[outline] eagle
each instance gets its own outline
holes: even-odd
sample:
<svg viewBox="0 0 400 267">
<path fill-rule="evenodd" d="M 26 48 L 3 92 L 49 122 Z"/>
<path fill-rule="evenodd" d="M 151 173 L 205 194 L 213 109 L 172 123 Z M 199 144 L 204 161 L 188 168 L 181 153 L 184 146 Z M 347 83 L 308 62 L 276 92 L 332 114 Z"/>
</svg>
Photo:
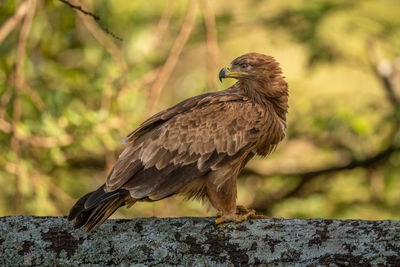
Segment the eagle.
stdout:
<svg viewBox="0 0 400 267">
<path fill-rule="evenodd" d="M 237 191 L 237 177 L 248 161 L 256 155 L 266 156 L 273 151 L 285 135 L 286 123 L 286 116 L 288 108 L 288 87 L 278 63 L 273 57 L 258 53 L 247 53 L 235 59 L 219 72 L 220 82 L 224 78 L 234 78 L 238 81 L 226 90 L 207 93 L 192 97 L 154 115 L 145 121 L 125 138 L 123 143 L 127 144 L 108 176 L 105 183 L 96 190 L 85 195 L 71 208 L 68 219 L 73 220 L 75 228 L 84 227 L 87 232 L 94 231 L 121 206 L 130 207 L 138 201 L 157 201 L 178 194 L 190 199 L 208 200 L 213 207 L 217 209 L 220 216 L 215 220 L 216 224 L 232 221 L 240 222 L 255 214 L 253 210 L 236 205 Z"/>
</svg>

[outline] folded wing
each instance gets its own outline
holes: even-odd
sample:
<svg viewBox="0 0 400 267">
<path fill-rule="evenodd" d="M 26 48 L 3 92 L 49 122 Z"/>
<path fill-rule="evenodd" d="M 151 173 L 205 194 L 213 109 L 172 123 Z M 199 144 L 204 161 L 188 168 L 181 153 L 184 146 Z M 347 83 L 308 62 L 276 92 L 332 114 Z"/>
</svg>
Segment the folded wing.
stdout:
<svg viewBox="0 0 400 267">
<path fill-rule="evenodd" d="M 133 198 L 140 199 L 158 200 L 174 194 L 181 188 L 193 180 L 204 175 L 213 170 L 217 170 L 236 158 L 252 150 L 266 126 L 265 122 L 267 118 L 261 107 L 235 96 L 225 96 L 211 97 L 205 95 L 199 99 L 190 99 L 154 116 L 144 123 L 135 131 L 128 136 L 126 140 L 129 144 L 121 154 L 107 180 L 105 190 L 110 192 L 120 189 L 128 190 Z"/>
</svg>

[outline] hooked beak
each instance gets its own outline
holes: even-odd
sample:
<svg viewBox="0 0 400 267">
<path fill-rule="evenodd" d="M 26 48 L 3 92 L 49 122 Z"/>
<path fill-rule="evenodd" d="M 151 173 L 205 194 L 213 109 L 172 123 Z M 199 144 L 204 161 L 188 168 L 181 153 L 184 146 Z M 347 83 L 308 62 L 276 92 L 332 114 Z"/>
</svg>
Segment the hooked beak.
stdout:
<svg viewBox="0 0 400 267">
<path fill-rule="evenodd" d="M 222 81 L 222 79 L 227 77 L 228 76 L 230 72 L 228 71 L 226 67 L 222 69 L 221 70 L 219 73 L 219 79 L 221 83 Z"/>
<path fill-rule="evenodd" d="M 222 69 L 221 70 L 219 73 L 219 79 L 221 83 L 222 81 L 222 79 L 225 78 L 239 78 L 244 76 L 248 74 L 245 72 L 238 72 L 232 71 L 232 66 L 230 63 L 229 65 Z"/>
</svg>

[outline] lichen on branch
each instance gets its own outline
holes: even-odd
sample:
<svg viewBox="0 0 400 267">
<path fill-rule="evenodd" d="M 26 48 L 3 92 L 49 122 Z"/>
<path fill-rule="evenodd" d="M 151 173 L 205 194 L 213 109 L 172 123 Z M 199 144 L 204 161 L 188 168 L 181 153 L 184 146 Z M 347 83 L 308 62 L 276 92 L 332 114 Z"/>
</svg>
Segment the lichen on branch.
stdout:
<svg viewBox="0 0 400 267">
<path fill-rule="evenodd" d="M 130 220 L 108 220 L 95 233 L 87 234 L 81 229 L 74 230 L 65 217 L 47 217 L 18 216 L 16 217 L 0 217 L 0 266 L 38 265 L 43 266 L 55 265 L 70 266 L 79 266 L 83 264 L 116 265 L 142 264 L 147 265 L 182 265 L 186 266 L 197 265 L 205 266 L 226 265 L 240 266 L 257 265 L 279 265 L 292 264 L 316 266 L 321 265 L 326 266 L 331 264 L 355 266 L 370 265 L 400 266 L 400 230 L 400 221 L 327 220 L 321 219 L 306 220 L 294 219 L 274 219 L 252 220 L 241 223 L 232 223 L 221 226 L 214 226 L 214 218 L 138 218 Z"/>
</svg>

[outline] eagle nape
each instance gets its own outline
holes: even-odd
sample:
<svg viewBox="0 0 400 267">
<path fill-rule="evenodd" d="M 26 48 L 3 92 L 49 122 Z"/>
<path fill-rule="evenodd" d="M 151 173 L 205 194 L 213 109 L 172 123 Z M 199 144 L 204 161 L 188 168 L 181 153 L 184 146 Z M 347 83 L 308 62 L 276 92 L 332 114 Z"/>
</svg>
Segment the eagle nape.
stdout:
<svg viewBox="0 0 400 267">
<path fill-rule="evenodd" d="M 288 87 L 278 63 L 273 57 L 258 53 L 248 53 L 237 58 L 219 72 L 219 79 L 228 78 L 235 78 L 238 82 L 225 90 L 194 96 L 156 114 L 145 121 L 123 140 L 127 145 L 116 162 L 103 185 L 79 199 L 71 209 L 68 219 L 74 221 L 74 227 L 85 227 L 87 232 L 94 231 L 121 206 L 129 207 L 138 202 L 147 201 L 157 201 L 178 194 L 190 199 L 207 200 L 222 215 L 214 222 L 218 224 L 230 221 L 238 222 L 251 218 L 261 218 L 255 212 L 236 205 L 237 189 L 237 176 L 250 159 L 257 155 L 265 156 L 271 153 L 285 136 L 286 124 L 286 115 L 288 108 Z"/>
</svg>

